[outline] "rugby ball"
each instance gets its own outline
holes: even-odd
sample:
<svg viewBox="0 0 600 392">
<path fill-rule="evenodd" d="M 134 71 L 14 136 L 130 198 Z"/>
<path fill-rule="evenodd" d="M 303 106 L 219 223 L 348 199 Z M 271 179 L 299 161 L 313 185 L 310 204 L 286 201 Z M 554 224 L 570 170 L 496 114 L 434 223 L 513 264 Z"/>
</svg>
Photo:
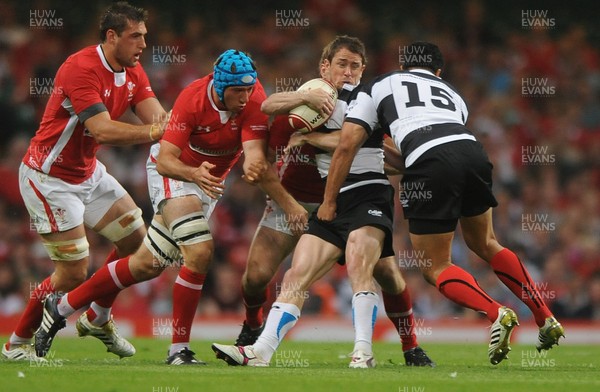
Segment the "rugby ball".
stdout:
<svg viewBox="0 0 600 392">
<path fill-rule="evenodd" d="M 290 126 L 296 130 L 304 133 L 311 132 L 326 122 L 330 116 L 325 117 L 320 113 L 314 110 L 307 105 L 301 105 L 289 111 L 288 119 Z M 311 90 L 320 88 L 327 92 L 333 100 L 335 105 L 338 95 L 337 90 L 333 84 L 326 80 L 321 78 L 316 78 L 308 81 L 299 87 L 297 91 L 302 92 L 306 92 Z"/>
</svg>

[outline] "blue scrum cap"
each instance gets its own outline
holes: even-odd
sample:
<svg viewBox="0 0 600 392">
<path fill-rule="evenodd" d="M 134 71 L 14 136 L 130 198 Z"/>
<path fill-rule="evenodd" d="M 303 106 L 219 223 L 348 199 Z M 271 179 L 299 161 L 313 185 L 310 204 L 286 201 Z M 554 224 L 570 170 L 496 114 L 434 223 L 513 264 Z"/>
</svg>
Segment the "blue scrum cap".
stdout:
<svg viewBox="0 0 600 392">
<path fill-rule="evenodd" d="M 246 53 L 233 49 L 229 49 L 219 56 L 214 65 L 214 88 L 220 100 L 224 102 L 224 92 L 227 87 L 236 86 L 251 86 L 256 83 L 257 73 L 252 59 Z"/>
</svg>

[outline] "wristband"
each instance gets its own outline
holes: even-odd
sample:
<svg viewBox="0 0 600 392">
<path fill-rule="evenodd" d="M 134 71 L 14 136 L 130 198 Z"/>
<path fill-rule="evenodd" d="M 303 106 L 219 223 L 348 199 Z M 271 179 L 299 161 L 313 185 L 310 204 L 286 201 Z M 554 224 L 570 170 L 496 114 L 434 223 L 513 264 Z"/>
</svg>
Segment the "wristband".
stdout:
<svg viewBox="0 0 600 392">
<path fill-rule="evenodd" d="M 160 126 L 158 123 L 154 123 L 150 126 L 149 137 L 151 141 L 154 141 L 158 139 L 153 137 L 155 134 L 160 134 Z"/>
</svg>

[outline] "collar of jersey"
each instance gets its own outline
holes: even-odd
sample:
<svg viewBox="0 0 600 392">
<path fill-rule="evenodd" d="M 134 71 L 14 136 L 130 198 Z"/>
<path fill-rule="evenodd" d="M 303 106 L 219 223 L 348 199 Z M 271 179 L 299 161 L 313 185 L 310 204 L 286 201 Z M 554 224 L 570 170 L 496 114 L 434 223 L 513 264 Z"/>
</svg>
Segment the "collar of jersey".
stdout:
<svg viewBox="0 0 600 392">
<path fill-rule="evenodd" d="M 219 109 L 216 105 L 213 99 L 211 92 L 211 88 L 213 85 L 213 80 L 209 80 L 211 81 L 208 84 L 207 91 L 207 95 L 212 107 L 219 113 L 221 123 L 224 124 L 230 119 L 232 115 L 232 111 L 224 111 Z"/>
<path fill-rule="evenodd" d="M 433 76 L 435 76 L 436 75 L 432 72 L 428 70 L 424 69 L 412 69 L 407 71 L 409 72 L 424 73 L 429 74 Z"/>
<path fill-rule="evenodd" d="M 115 72 L 110 65 L 107 60 L 100 44 L 96 48 L 96 50 L 104 67 L 110 72 L 114 74 L 114 81 L 116 86 L 119 87 L 124 85 L 126 81 L 126 72 L 124 67 L 123 71 L 119 72 Z"/>
</svg>

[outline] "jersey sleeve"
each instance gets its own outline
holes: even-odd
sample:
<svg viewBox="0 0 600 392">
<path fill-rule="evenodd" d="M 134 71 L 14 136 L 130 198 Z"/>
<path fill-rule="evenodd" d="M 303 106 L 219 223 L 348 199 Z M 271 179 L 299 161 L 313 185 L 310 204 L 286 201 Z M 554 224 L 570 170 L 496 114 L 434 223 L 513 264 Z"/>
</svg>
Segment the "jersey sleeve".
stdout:
<svg viewBox="0 0 600 392">
<path fill-rule="evenodd" d="M 78 116 L 81 123 L 97 114 L 108 110 L 101 99 L 101 83 L 99 78 L 90 68 L 83 68 L 72 61 L 65 64 L 61 71 L 63 73 L 62 77 L 64 81 L 64 92 L 70 101 L 75 112 Z"/>
<path fill-rule="evenodd" d="M 357 87 L 353 92 L 353 96 L 355 93 L 355 98 L 350 101 L 347 109 L 345 121 L 357 124 L 363 127 L 369 135 L 378 127 L 378 121 L 377 108 L 373 98 L 369 93 L 371 89 L 364 89 Z"/>
<path fill-rule="evenodd" d="M 131 106 L 133 107 L 144 100 L 148 98 L 155 98 L 155 95 L 151 87 L 149 80 L 145 71 L 139 63 L 136 68 L 137 68 L 137 89 L 135 94 L 131 102 Z"/>
<path fill-rule="evenodd" d="M 188 87 L 182 91 L 176 100 L 173 107 L 169 123 L 161 140 L 165 140 L 177 146 L 182 150 L 185 148 L 189 140 L 195 125 L 194 109 L 193 104 L 195 101 L 189 87 Z"/>
<path fill-rule="evenodd" d="M 291 126 L 289 125 L 288 118 L 288 114 L 276 116 L 273 122 L 269 128 L 268 135 L 268 146 L 275 151 L 282 146 L 286 146 L 289 141 L 292 130 L 290 130 Z"/>
<path fill-rule="evenodd" d="M 241 141 L 244 142 L 251 140 L 262 139 L 267 139 L 268 133 L 268 116 L 261 111 L 260 109 L 262 102 L 266 99 L 266 95 L 262 86 L 258 80 L 252 95 L 252 96 L 245 109 L 245 114 L 241 134 L 242 138 Z"/>
</svg>

